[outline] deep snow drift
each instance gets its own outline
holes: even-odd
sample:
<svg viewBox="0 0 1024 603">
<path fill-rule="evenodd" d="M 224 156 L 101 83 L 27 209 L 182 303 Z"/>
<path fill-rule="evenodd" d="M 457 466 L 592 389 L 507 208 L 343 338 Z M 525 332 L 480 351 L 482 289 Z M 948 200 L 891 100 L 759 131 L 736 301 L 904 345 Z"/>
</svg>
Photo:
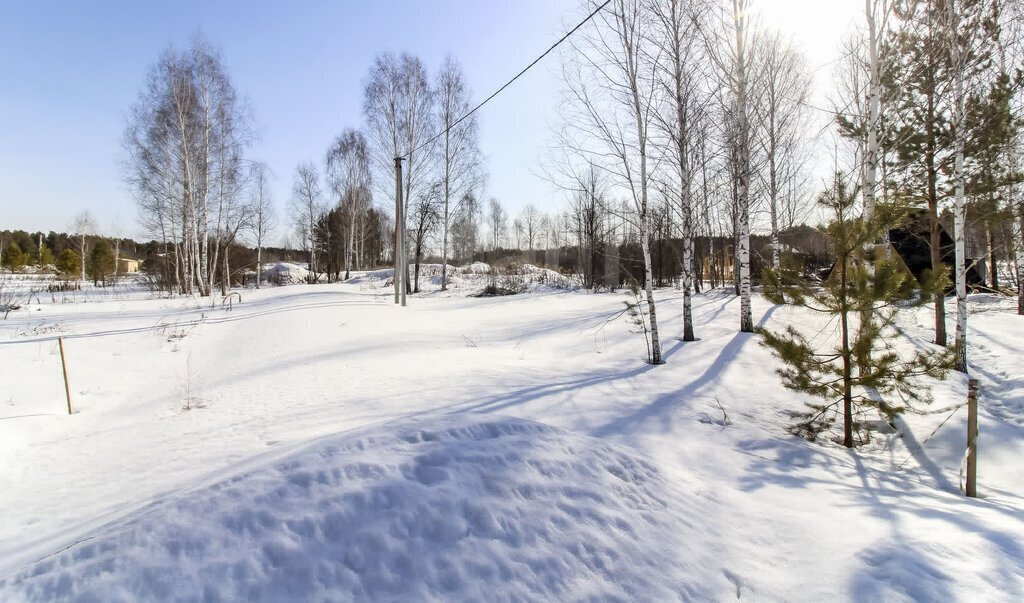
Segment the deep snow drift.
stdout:
<svg viewBox="0 0 1024 603">
<path fill-rule="evenodd" d="M 902 418 L 895 433 L 876 432 L 872 442 L 851 452 L 826 441 L 812 444 L 788 434 L 789 415 L 807 399 L 779 387 L 775 359 L 749 334 L 737 333 L 739 300 L 724 290 L 694 296 L 696 342 L 680 342 L 680 291 L 657 290 L 666 365 L 645 365 L 642 340 L 622 312 L 626 295 L 545 289 L 512 297 L 468 298 L 465 291 L 411 296 L 407 309 L 394 306 L 385 276 L 363 275 L 349 283 L 245 290 L 231 307 L 215 299 L 144 299 L 99 291 L 65 304 L 39 296 L 0 325 L 0 600 L 64 598 L 165 599 L 180 593 L 227 598 L 334 598 L 619 599 L 894 600 L 1022 600 L 1024 588 L 1024 324 L 1007 298 L 971 296 L 970 351 L 973 374 L 981 380 L 980 499 L 964 499 L 957 484 L 965 446 L 964 376 L 937 383 L 930 412 Z M 824 318 L 754 297 L 754 320 L 762 325 L 822 331 Z M 924 308 L 902 312 L 900 347 L 928 346 L 933 316 Z M 64 336 L 75 414 L 67 416 L 56 337 Z M 172 595 L 158 589 L 172 580 Z"/>
<path fill-rule="evenodd" d="M 349 600 L 362 598 L 406 600 L 616 598 L 707 599 L 727 587 L 724 575 L 717 584 L 701 584 L 685 569 L 699 562 L 709 565 L 712 551 L 689 549 L 677 536 L 693 529 L 691 495 L 670 486 L 657 469 L 632 452 L 595 439 L 526 420 L 470 416 L 385 425 L 327 438 L 196 491 L 175 496 L 102 527 L 93 538 L 29 566 L 0 587 L 2 598 L 120 600 Z"/>
</svg>

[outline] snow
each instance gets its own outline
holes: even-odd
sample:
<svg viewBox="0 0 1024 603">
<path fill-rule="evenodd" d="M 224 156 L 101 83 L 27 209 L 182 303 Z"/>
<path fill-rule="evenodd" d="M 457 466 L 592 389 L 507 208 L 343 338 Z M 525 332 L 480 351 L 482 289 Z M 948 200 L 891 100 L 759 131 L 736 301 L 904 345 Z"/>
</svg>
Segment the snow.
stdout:
<svg viewBox="0 0 1024 603">
<path fill-rule="evenodd" d="M 516 297 L 469 298 L 471 273 L 457 293 L 413 295 L 405 309 L 393 305 L 387 275 L 369 273 L 345 283 L 246 290 L 231 310 L 208 299 L 89 299 L 87 303 L 31 303 L 0 326 L 0 600 L 331 599 L 559 599 L 958 600 L 1022 600 L 1024 588 L 1024 323 L 1007 297 L 971 296 L 970 360 L 981 387 L 979 499 L 964 499 L 957 484 L 965 443 L 965 376 L 955 375 L 935 386 L 931 412 L 904 417 L 895 433 L 876 433 L 873 442 L 852 452 L 828 442 L 809 443 L 788 434 L 789 412 L 807 399 L 779 387 L 775 361 L 752 335 L 737 333 L 739 300 L 724 290 L 694 296 L 696 342 L 679 342 L 681 292 L 657 291 L 667 365 L 644 365 L 643 340 L 621 314 L 623 294 L 573 292 L 540 284 Z M 823 319 L 754 297 L 754 320 L 776 329 L 792 323 L 816 333 Z M 925 307 L 902 313 L 903 346 L 927 345 L 932 316 Z M 64 336 L 75 414 L 67 416 L 56 341 Z"/>
<path fill-rule="evenodd" d="M 406 600 L 489 599 L 495 591 L 508 598 L 608 597 L 707 598 L 725 585 L 699 584 L 685 569 L 696 560 L 709 562 L 710 550 L 677 557 L 684 544 L 670 537 L 693 526 L 685 490 L 673 488 L 657 470 L 634 453 L 594 438 L 523 420 L 467 416 L 394 423 L 325 438 L 201 489 L 160 502 L 102 527 L 100 535 L 33 565 L 11 581 L 13 590 L 31 599 L 78 598 L 109 600 L 155 599 L 258 600 L 385 598 Z"/>
<path fill-rule="evenodd" d="M 492 266 L 483 262 L 475 262 L 462 267 L 447 265 L 449 284 L 447 291 L 441 292 L 441 264 L 421 264 L 419 287 L 422 294 L 450 296 L 480 295 L 489 285 L 500 288 L 507 294 L 567 291 L 576 289 L 580 286 L 573 279 L 554 270 L 525 263 L 515 263 L 503 266 Z M 359 285 L 363 291 L 393 287 L 393 268 L 353 274 L 347 283 Z M 414 280 L 414 269 L 410 266 L 410 281 Z"/>
<path fill-rule="evenodd" d="M 11 296 L 10 300 L 19 305 L 69 304 L 98 301 L 123 301 L 166 297 L 165 293 L 152 290 L 147 283 L 145 275 L 138 273 L 120 276 L 117 282 L 99 286 L 90 281 L 64 280 L 53 274 L 41 273 L 36 274 L 28 273 L 20 274 L 0 273 L 0 291 Z"/>
<path fill-rule="evenodd" d="M 305 283 L 309 282 L 310 273 L 306 264 L 300 264 L 289 262 L 278 262 L 274 263 L 264 264 L 261 280 L 277 285 L 284 286 Z"/>
</svg>

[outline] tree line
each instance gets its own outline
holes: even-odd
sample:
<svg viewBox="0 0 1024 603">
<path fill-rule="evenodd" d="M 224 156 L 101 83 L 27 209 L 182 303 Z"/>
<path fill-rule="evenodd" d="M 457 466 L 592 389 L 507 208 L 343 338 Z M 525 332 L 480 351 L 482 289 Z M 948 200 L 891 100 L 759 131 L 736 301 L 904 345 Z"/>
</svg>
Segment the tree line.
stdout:
<svg viewBox="0 0 1024 603">
<path fill-rule="evenodd" d="M 563 57 L 563 122 L 547 169 L 552 179 L 571 195 L 581 249 L 598 247 L 593 234 L 601 230 L 599 214 L 614 214 L 636 232 L 644 267 L 645 316 L 652 339 L 650 362 L 661 362 L 653 272 L 659 242 L 679 238 L 684 340 L 694 340 L 690 294 L 697 286 L 696 240 L 728 242 L 740 302 L 739 331 L 753 331 L 749 289 L 758 274 L 750 238 L 755 222 L 770 235 L 769 266 L 778 271 L 788 251 L 782 232 L 825 211 L 828 220 L 835 219 L 832 206 L 817 204 L 809 168 L 815 144 L 825 132 L 836 136 L 832 162 L 852 187 L 866 221 L 880 204 L 904 208 L 903 217 L 888 228 L 904 226 L 913 207 L 921 207 L 933 265 L 920 284 L 936 308 L 936 343 L 946 346 L 944 306 L 946 289 L 955 286 L 958 302 L 956 348 L 965 371 L 967 244 L 977 250 L 979 240 L 988 261 L 990 288 L 998 288 L 1000 259 L 1016 256 L 1017 283 L 1020 279 L 1024 210 L 1018 191 L 1022 77 L 1020 5 L 996 0 L 866 0 L 861 24 L 842 44 L 831 108 L 814 105 L 808 61 L 790 39 L 757 23 L 754 0 L 613 0 L 609 3 L 587 0 L 581 3 L 584 14 L 594 12 L 592 24 L 573 39 Z M 956 258 L 944 259 L 941 241 L 943 222 L 953 226 Z M 876 242 L 891 252 L 887 229 L 881 229 Z M 819 130 L 816 115 L 828 120 Z"/>
<path fill-rule="evenodd" d="M 95 284 L 107 284 L 123 272 L 121 261 L 125 254 L 134 252 L 137 245 L 133 240 L 121 237 L 102 237 L 95 233 L 95 222 L 88 212 L 84 212 L 76 218 L 74 225 L 78 227 L 71 233 L 49 231 L 48 233 L 19 230 L 0 230 L 0 266 L 14 273 L 55 273 L 65 278 L 91 279 Z"/>
<path fill-rule="evenodd" d="M 954 284 L 958 296 L 957 333 L 966 331 L 965 278 L 967 243 L 983 242 L 994 287 L 1001 259 L 1016 253 L 1018 282 L 1024 215 L 1018 195 L 1021 67 L 1019 6 L 997 0 L 866 0 L 862 26 L 845 41 L 830 109 L 812 105 L 811 73 L 805 57 L 790 39 L 755 23 L 753 0 L 585 0 L 580 7 L 594 16 L 562 53 L 563 120 L 542 170 L 569 200 L 561 212 L 548 200 L 538 200 L 511 218 L 497 198 L 486 199 L 486 175 L 468 82 L 457 59 L 449 57 L 433 72 L 414 54 L 380 52 L 364 78 L 362 111 L 317 161 L 304 162 L 295 169 L 288 219 L 310 267 L 310 279 L 335 279 L 398 256 L 409 294 L 418 290 L 419 265 L 432 253 L 442 264 L 442 288 L 447 286 L 448 259 L 473 258 L 478 251 L 514 247 L 536 262 L 537 248 L 573 250 L 575 270 L 589 287 L 602 280 L 633 242 L 638 249 L 653 363 L 662 362 L 653 288 L 665 279 L 655 275 L 655 257 L 671 248 L 683 292 L 684 341 L 695 339 L 690 297 L 706 274 L 729 279 L 740 298 L 739 329 L 753 331 L 750 298 L 759 263 L 777 270 L 793 247 L 784 243 L 785 233 L 816 219 L 811 167 L 815 145 L 826 130 L 837 134 L 833 162 L 854 185 L 866 220 L 880 203 L 923 207 L 933 266 L 921 284 L 935 304 L 936 344 L 945 345 L 945 289 Z M 265 165 L 244 159 L 252 123 L 231 86 L 218 54 L 199 38 L 186 53 L 166 52 L 153 70 L 126 131 L 130 176 L 146 223 L 163 244 L 176 289 L 207 294 L 215 281 L 230 286 L 227 247 L 242 233 L 260 233 L 258 204 Z M 957 252 L 952 266 L 945 264 L 939 244 L 943 218 L 953 223 Z M 402 160 L 401 196 L 392 210 L 396 157 Z M 752 249 L 754 228 L 767 233 L 768 248 Z M 815 113 L 827 115 L 826 129 L 816 129 Z"/>
<path fill-rule="evenodd" d="M 138 203 L 140 226 L 162 245 L 161 260 L 168 290 L 189 294 L 210 295 L 217 284 L 224 295 L 232 284 L 231 247 L 245 235 L 250 235 L 259 253 L 272 230 L 275 215 L 267 184 L 267 167 L 260 162 L 245 156 L 253 137 L 251 110 L 240 100 L 220 56 L 204 38 L 197 36 L 186 50 L 167 49 L 151 69 L 133 107 L 124 133 L 125 177 Z"/>
</svg>

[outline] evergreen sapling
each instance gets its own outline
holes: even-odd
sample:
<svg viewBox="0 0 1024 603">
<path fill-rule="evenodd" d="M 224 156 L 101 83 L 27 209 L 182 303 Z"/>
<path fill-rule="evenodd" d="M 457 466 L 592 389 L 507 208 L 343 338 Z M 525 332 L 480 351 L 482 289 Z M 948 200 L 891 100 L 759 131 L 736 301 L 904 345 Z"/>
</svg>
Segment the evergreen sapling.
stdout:
<svg viewBox="0 0 1024 603">
<path fill-rule="evenodd" d="M 843 446 L 853 447 L 855 433 L 861 442 L 868 441 L 860 420 L 868 408 L 875 408 L 890 424 L 894 416 L 930 403 L 930 392 L 922 383 L 922 377 L 943 378 L 952 366 L 952 352 L 924 344 L 909 356 L 897 350 L 893 342 L 899 339 L 895 321 L 899 308 L 924 304 L 930 299 L 913 288 L 913 280 L 899 261 L 874 251 L 879 235 L 898 220 L 900 212 L 891 205 L 879 203 L 869 218 L 857 217 L 856 195 L 838 175 L 832 188 L 821 195 L 818 202 L 829 211 L 834 220 L 823 229 L 837 258 L 831 275 L 819 284 L 801 276 L 801 267 L 790 259 L 778 269 L 768 269 L 764 277 L 764 296 L 774 303 L 789 303 L 828 316 L 827 328 L 810 339 L 791 325 L 781 332 L 760 328 L 761 343 L 784 363 L 777 371 L 787 389 L 812 395 L 822 401 L 807 404 L 807 410 L 794 412 L 793 433 L 812 440 L 827 432 L 840 417 L 843 424 Z"/>
</svg>

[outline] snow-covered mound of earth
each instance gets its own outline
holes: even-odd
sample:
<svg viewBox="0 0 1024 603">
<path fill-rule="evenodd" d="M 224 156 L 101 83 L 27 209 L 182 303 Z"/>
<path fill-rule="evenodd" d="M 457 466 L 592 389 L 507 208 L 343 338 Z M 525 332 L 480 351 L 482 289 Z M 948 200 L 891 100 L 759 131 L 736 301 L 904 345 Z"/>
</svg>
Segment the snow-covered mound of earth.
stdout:
<svg viewBox="0 0 1024 603">
<path fill-rule="evenodd" d="M 477 415 L 387 424 L 325 438 L 259 463 L 238 474 L 165 499 L 72 541 L 78 543 L 36 562 L 0 584 L 1 600 L 316 600 L 386 599 L 391 600 L 575 600 L 595 598 L 627 600 L 714 599 L 729 593 L 731 585 L 719 571 L 693 571 L 713 567 L 705 538 L 683 541 L 688 534 L 710 536 L 713 527 L 694 528 L 697 497 L 672 484 L 632 450 L 532 421 Z"/>
<path fill-rule="evenodd" d="M 309 276 L 309 272 L 306 267 L 295 263 L 287 262 L 281 262 L 265 265 L 261 279 L 274 284 L 285 285 L 299 284 L 308 282 Z"/>
<path fill-rule="evenodd" d="M 487 274 L 491 269 L 491 265 L 483 262 L 476 261 L 464 268 L 467 273 L 478 274 Z"/>
<path fill-rule="evenodd" d="M 488 287 L 497 288 L 509 293 L 522 293 L 577 289 L 579 285 L 573 279 L 554 270 L 525 263 L 514 263 L 503 266 L 494 266 L 480 261 L 460 267 L 447 265 L 447 277 L 449 281 L 449 292 L 459 295 L 478 295 Z M 381 269 L 363 273 L 352 278 L 346 282 L 370 288 L 379 288 L 393 285 L 393 269 Z M 422 293 L 438 293 L 441 286 L 441 264 L 425 263 L 420 266 L 419 288 Z M 410 266 L 410 278 L 413 278 L 413 268 Z"/>
</svg>

